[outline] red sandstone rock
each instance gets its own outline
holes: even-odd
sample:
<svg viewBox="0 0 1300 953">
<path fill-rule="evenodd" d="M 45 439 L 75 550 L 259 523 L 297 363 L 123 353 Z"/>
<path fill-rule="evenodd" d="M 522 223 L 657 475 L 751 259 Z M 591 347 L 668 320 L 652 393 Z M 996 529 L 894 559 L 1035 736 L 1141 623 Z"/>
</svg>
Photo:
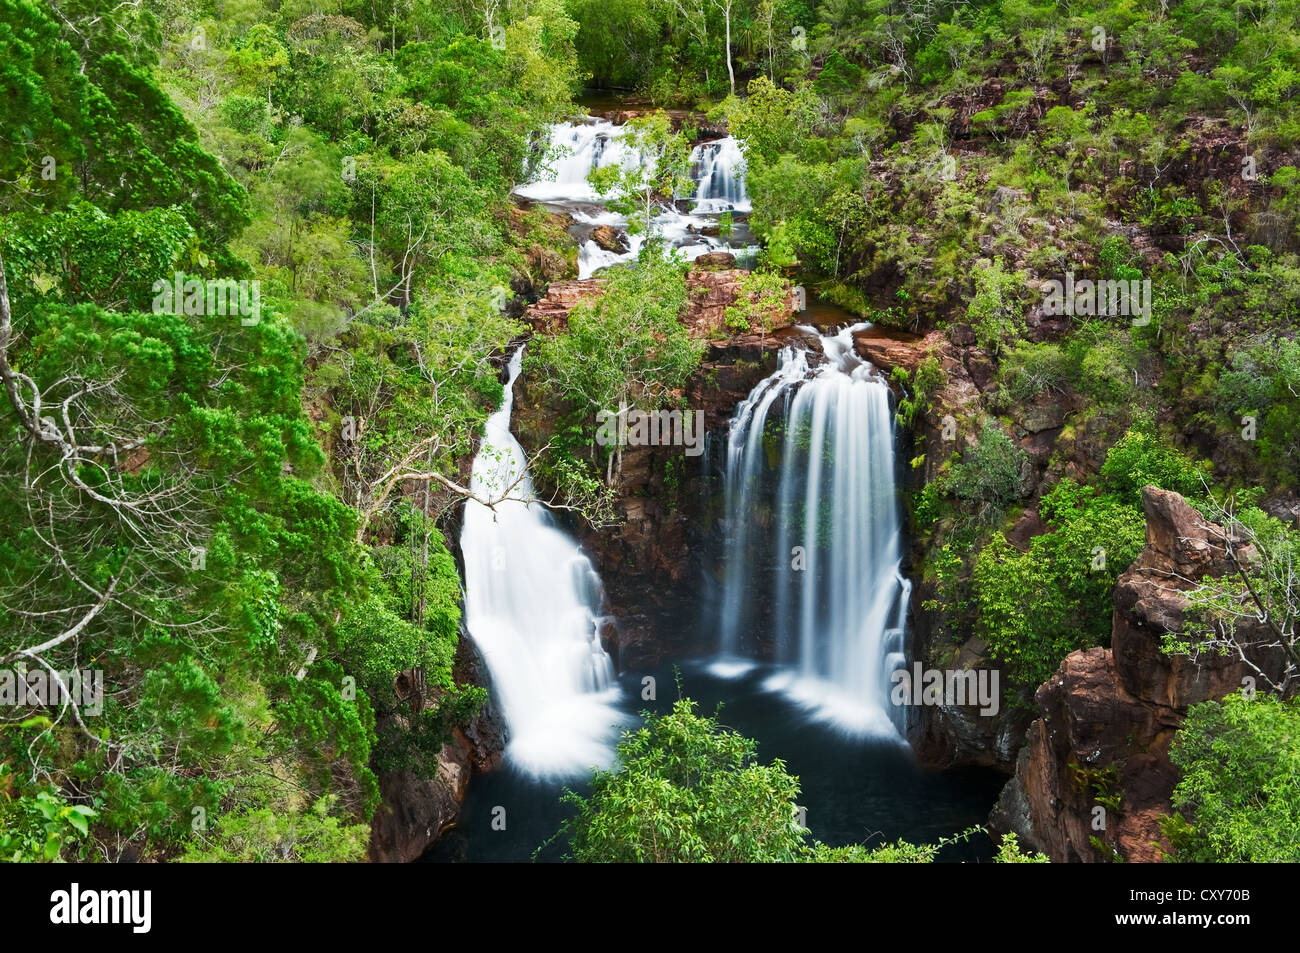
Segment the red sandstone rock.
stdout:
<svg viewBox="0 0 1300 953">
<path fill-rule="evenodd" d="M 1171 812 L 1170 796 L 1179 776 L 1168 757 L 1169 745 L 1189 706 L 1236 691 L 1249 668 L 1230 656 L 1167 656 L 1159 650 L 1165 633 L 1181 629 L 1188 605 L 1187 594 L 1203 576 L 1222 576 L 1232 565 L 1203 516 L 1175 493 L 1146 486 L 1143 491 L 1147 545 L 1117 582 L 1111 648 L 1072 652 L 1034 696 L 1040 716 L 1030 726 L 1014 777 L 1003 793 L 992 819 L 995 829 L 1014 830 L 1055 861 L 1104 861 L 1112 851 L 1128 861 L 1159 861 L 1168 849 L 1159 820 Z M 1118 808 L 1106 807 L 1104 830 L 1094 829 L 1095 808 L 1112 795 L 1120 797 Z M 1250 549 L 1242 549 L 1237 558 L 1250 559 Z M 1276 663 L 1255 659 L 1268 670 Z"/>
<path fill-rule="evenodd" d="M 581 301 L 599 294 L 603 288 L 603 281 L 599 279 L 552 281 L 545 295 L 525 312 L 524 319 L 538 333 L 560 333 L 566 328 L 569 311 Z"/>
<path fill-rule="evenodd" d="M 854 344 L 857 354 L 887 374 L 895 367 L 902 367 L 910 373 L 914 372 L 927 353 L 939 346 L 943 338 L 942 332 L 932 332 L 924 337 L 875 326 L 854 334 Z"/>
</svg>

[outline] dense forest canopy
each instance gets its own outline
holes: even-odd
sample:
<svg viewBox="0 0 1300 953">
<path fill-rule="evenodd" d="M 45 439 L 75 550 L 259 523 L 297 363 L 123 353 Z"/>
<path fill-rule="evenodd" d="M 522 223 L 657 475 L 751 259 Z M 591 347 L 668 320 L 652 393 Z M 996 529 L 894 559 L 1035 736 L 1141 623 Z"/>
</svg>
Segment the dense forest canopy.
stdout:
<svg viewBox="0 0 1300 953">
<path fill-rule="evenodd" d="M 657 157 L 653 175 L 600 176 L 595 183 L 648 237 L 641 258 L 608 273 L 603 297 L 579 305 L 563 334 L 533 336 L 525 367 L 565 416 L 534 470 L 574 519 L 613 526 L 621 469 L 590 437 L 601 406 L 677 407 L 706 349 L 677 319 L 689 301 L 685 267 L 654 236 L 652 205 L 681 193 L 694 123 L 725 128 L 743 144 L 759 260 L 727 329 L 766 334 L 790 278 L 879 328 L 968 338 L 984 354 L 985 395 L 960 407 L 938 402 L 949 377 L 936 358 L 894 373 L 899 427 L 919 432 L 950 414 L 967 439 L 913 459 L 923 483 L 906 505 L 925 606 L 946 632 L 981 638 L 1026 705 L 1069 653 L 1108 643 L 1116 581 L 1144 547 L 1143 486 L 1178 491 L 1261 557 L 1197 595 L 1206 620 L 1247 609 L 1270 620 L 1279 668 L 1255 702 L 1211 699 L 1193 709 L 1173 753 L 1180 771 L 1169 834 L 1181 860 L 1294 860 L 1300 797 L 1271 779 L 1294 768 L 1300 537 L 1294 520 L 1261 501 L 1295 498 L 1300 464 L 1300 7 L 1294 0 L 938 0 L 46 0 L 0 0 L 0 590 L 0 667 L 19 674 L 103 671 L 102 712 L 11 701 L 0 713 L 0 856 L 15 860 L 363 860 L 386 771 L 433 777 L 440 748 L 486 703 L 487 691 L 456 673 L 463 587 L 452 534 L 487 417 L 502 402 L 501 356 L 529 330 L 519 316 L 552 283 L 575 276 L 577 248 L 552 214 L 511 201 L 511 190 L 557 158 L 543 147 L 549 125 L 580 114 L 583 89 L 616 90 L 644 112 L 629 127 Z M 601 773 L 567 830 L 575 859 L 930 860 L 934 849 L 900 843 L 877 850 L 809 845 L 788 818 L 798 781 L 686 703 L 624 739 L 625 772 Z M 1147 320 L 1117 323 L 1081 312 L 1054 335 L 1039 334 L 1043 283 L 1067 276 L 1149 284 Z M 1050 404 L 1070 408 L 1041 492 L 1032 490 L 1013 422 Z M 1238 630 L 1207 625 L 1174 638 L 1170 651 L 1241 650 Z M 680 842 L 667 851 L 627 807 L 663 810 Z M 663 760 L 676 744 L 711 767 L 688 784 Z M 1277 772 L 1221 756 L 1225 737 L 1236 752 L 1269 751 Z M 736 845 L 724 835 L 737 816 L 754 820 L 754 837 Z M 1000 860 L 1021 860 L 1012 837 Z"/>
</svg>

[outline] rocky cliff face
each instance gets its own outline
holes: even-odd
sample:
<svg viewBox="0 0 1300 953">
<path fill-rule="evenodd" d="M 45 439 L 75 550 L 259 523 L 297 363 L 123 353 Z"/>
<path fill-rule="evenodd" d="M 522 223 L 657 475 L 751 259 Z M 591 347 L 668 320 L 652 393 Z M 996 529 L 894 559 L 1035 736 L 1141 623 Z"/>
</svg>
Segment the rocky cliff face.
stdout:
<svg viewBox="0 0 1300 953">
<path fill-rule="evenodd" d="M 1014 832 L 1055 861 L 1159 861 L 1169 849 L 1160 829 L 1160 817 L 1171 812 L 1170 797 L 1178 775 L 1168 758 L 1169 745 L 1189 706 L 1239 689 L 1249 669 L 1241 660 L 1226 656 L 1166 656 L 1159 650 L 1165 632 L 1181 629 L 1188 605 L 1187 593 L 1201 578 L 1230 572 L 1231 562 L 1202 517 L 1177 494 L 1147 486 L 1142 493 L 1147 525 L 1145 549 L 1117 582 L 1111 648 L 1073 652 L 1035 695 L 1038 716 L 1029 728 L 1014 778 L 1008 784 L 991 818 L 995 829 Z M 1243 560 L 1251 557 L 1248 548 L 1237 555 Z M 1269 659 L 1253 659 L 1268 669 Z"/>
<path fill-rule="evenodd" d="M 710 564 L 709 534 L 721 513 L 722 468 L 728 421 L 737 404 L 775 367 L 776 353 L 783 344 L 779 335 L 727 335 L 724 310 L 735 302 L 744 270 L 735 268 L 730 254 L 705 255 L 687 275 L 688 304 L 680 319 L 693 335 L 708 342 L 703 360 L 687 386 L 686 407 L 704 412 L 707 446 L 702 456 L 688 457 L 680 446 L 625 447 L 616 509 L 621 521 L 615 530 L 595 530 L 575 520 L 564 520 L 595 564 L 605 584 L 609 610 L 614 619 L 601 635 L 619 671 L 701 652 L 696 627 L 686 622 L 706 597 L 716 567 Z M 556 418 L 555 410 L 523 375 L 516 385 L 514 427 L 519 441 L 531 451 L 546 443 Z M 537 332 L 556 333 L 566 327 L 568 311 L 581 300 L 600 293 L 599 281 L 558 282 L 524 316 Z M 790 312 L 777 327 L 788 326 L 794 319 L 792 294 Z"/>
<path fill-rule="evenodd" d="M 505 742 L 504 723 L 489 699 L 483 710 L 465 726 L 454 730 L 452 737 L 439 753 L 434 778 L 421 778 L 409 771 L 381 772 L 379 776 L 381 803 L 372 820 L 369 859 L 373 862 L 413 862 L 456 820 L 472 773 L 494 769 L 500 762 Z M 488 682 L 484 664 L 468 636 L 462 631 L 455 662 L 454 676 L 456 683 L 486 686 Z M 399 683 L 411 685 L 417 674 L 409 671 L 398 674 Z M 425 694 L 426 705 L 437 704 L 436 690 L 426 689 Z"/>
</svg>

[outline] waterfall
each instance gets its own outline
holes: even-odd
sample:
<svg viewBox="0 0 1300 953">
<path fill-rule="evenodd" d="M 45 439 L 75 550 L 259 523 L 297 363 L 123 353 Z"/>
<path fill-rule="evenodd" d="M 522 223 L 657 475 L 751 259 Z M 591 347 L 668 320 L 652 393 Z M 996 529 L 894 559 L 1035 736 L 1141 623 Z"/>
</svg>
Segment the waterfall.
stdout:
<svg viewBox="0 0 1300 953">
<path fill-rule="evenodd" d="M 764 684 L 798 701 L 813 714 L 852 733 L 897 736 L 903 718 L 890 702 L 890 673 L 905 663 L 903 646 L 910 582 L 901 575 L 901 529 L 895 490 L 894 431 L 888 386 L 872 366 L 855 355 L 852 335 L 862 324 L 820 337 L 822 361 L 814 362 L 806 350 L 784 347 L 775 372 L 757 385 L 733 415 L 728 439 L 725 477 L 726 541 L 717 674 L 731 677 L 753 666 L 764 645 L 777 667 Z"/>
<path fill-rule="evenodd" d="M 751 211 L 751 206 L 745 186 L 746 164 L 739 143 L 734 137 L 729 136 L 722 139 L 701 143 L 694 148 L 690 156 L 693 180 L 696 184 L 694 195 L 694 208 L 697 213 L 717 213 L 729 211 Z"/>
<path fill-rule="evenodd" d="M 509 379 L 501 407 L 489 418 L 481 447 L 473 463 L 470 489 L 481 498 L 492 498 L 518 479 L 510 499 L 491 508 L 467 499 L 460 542 L 465 566 L 465 605 L 467 629 L 484 658 L 507 725 L 506 761 L 525 772 L 538 777 L 575 775 L 613 763 L 616 729 L 627 719 L 616 707 L 621 697 L 610 658 L 600 643 L 602 589 L 599 577 L 576 543 L 557 527 L 543 505 L 535 501 L 523 450 L 510 432 L 514 382 L 521 370 L 522 346 L 510 357 Z"/>
<path fill-rule="evenodd" d="M 552 125 L 549 132 L 549 146 L 554 151 L 549 168 L 542 169 L 533 180 L 515 189 L 519 195 L 537 200 L 599 202 L 599 197 L 587 181 L 588 174 L 595 169 L 614 164 L 636 164 L 641 158 L 622 143 L 622 128 L 607 121 L 594 119 L 586 122 L 576 123 L 565 122 Z"/>
<path fill-rule="evenodd" d="M 622 234 L 628 249 L 622 252 L 606 249 L 588 237 L 579 244 L 578 279 L 590 278 L 600 269 L 635 259 L 646 238 L 643 234 L 629 234 L 627 218 L 599 207 L 600 198 L 586 178 L 595 169 L 617 164 L 633 168 L 643 158 L 624 142 L 623 128 L 606 120 L 589 119 L 579 122 L 563 122 L 552 125 L 547 136 L 552 161 L 537 170 L 532 180 L 514 189 L 516 195 L 563 209 L 581 226 L 612 226 Z M 745 160 L 737 139 L 729 137 L 695 145 L 689 157 L 693 183 L 688 195 L 679 197 L 690 202 L 690 214 L 665 203 L 653 214 L 652 227 L 668 248 L 675 248 L 689 261 L 711 251 L 728 251 L 747 258 L 758 253 L 758 245 L 742 244 L 734 247 L 722 238 L 703 234 L 717 223 L 722 212 L 748 213 L 752 207 L 745 189 Z"/>
</svg>

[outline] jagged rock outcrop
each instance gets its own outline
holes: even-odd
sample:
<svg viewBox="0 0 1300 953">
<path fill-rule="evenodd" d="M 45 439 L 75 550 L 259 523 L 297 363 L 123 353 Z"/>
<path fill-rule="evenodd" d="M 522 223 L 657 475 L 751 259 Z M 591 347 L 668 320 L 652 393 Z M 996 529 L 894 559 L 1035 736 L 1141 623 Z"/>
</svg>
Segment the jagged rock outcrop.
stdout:
<svg viewBox="0 0 1300 953">
<path fill-rule="evenodd" d="M 905 332 L 874 326 L 854 333 L 853 337 L 855 349 L 859 356 L 870 362 L 887 376 L 896 367 L 902 367 L 909 373 L 913 373 L 926 355 L 940 348 L 944 338 L 943 331 L 933 331 L 923 337 Z"/>
<path fill-rule="evenodd" d="M 420 778 L 408 771 L 381 773 L 379 785 L 382 802 L 372 821 L 369 857 L 371 861 L 405 863 L 414 861 L 455 821 L 471 774 L 468 744 L 460 738 L 444 747 L 438 757 L 437 774 L 432 778 Z"/>
<path fill-rule="evenodd" d="M 1233 656 L 1167 656 L 1159 650 L 1165 633 L 1182 628 L 1188 605 L 1188 592 L 1205 576 L 1218 577 L 1232 570 L 1232 564 L 1210 524 L 1176 493 L 1146 486 L 1142 499 L 1147 521 L 1145 548 L 1116 584 L 1111 647 L 1072 652 L 1035 695 L 1038 716 L 1028 730 L 1015 775 L 1003 793 L 991 819 L 996 830 L 1011 830 L 1056 861 L 1158 861 L 1168 852 L 1159 819 L 1171 811 L 1170 796 L 1179 776 L 1168 758 L 1169 746 L 1189 706 L 1239 689 L 1249 668 Z M 1252 660 L 1269 670 L 1278 662 L 1263 657 Z M 1245 561 L 1253 555 L 1247 546 L 1236 554 Z"/>
</svg>

